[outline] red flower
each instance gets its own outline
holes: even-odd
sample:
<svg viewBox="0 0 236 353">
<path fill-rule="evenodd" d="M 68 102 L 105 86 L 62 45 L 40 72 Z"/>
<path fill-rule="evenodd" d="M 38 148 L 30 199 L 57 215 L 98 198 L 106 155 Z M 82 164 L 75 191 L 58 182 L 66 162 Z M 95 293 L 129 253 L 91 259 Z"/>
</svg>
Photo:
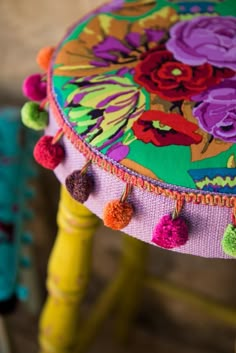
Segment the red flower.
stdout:
<svg viewBox="0 0 236 353">
<path fill-rule="evenodd" d="M 182 63 L 176 60 L 171 52 L 167 51 L 164 46 L 160 46 L 148 52 L 142 57 L 142 59 L 135 68 L 135 74 L 134 78 L 136 82 L 145 87 L 148 91 L 156 94 L 160 97 L 169 101 L 190 100 L 192 96 L 200 93 L 212 86 L 218 84 L 223 78 L 232 77 L 236 73 L 229 69 L 221 69 L 214 67 L 207 63 L 199 66 L 190 66 Z"/>
<path fill-rule="evenodd" d="M 195 124 L 186 120 L 185 118 L 178 114 L 172 113 L 167 113 L 160 111 L 151 110 L 143 113 L 141 117 L 133 124 L 132 128 L 135 135 L 138 139 L 146 143 L 151 143 L 157 146 L 180 145 L 186 145 L 197 144 L 201 142 L 202 136 L 197 133 L 198 126 Z"/>
</svg>

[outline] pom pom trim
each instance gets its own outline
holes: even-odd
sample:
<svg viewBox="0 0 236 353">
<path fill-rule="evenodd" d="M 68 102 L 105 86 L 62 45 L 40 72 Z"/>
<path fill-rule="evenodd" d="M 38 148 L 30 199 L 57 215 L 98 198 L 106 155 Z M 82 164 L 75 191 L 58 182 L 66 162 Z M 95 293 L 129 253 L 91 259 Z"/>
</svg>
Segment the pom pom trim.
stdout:
<svg viewBox="0 0 236 353">
<path fill-rule="evenodd" d="M 37 104 L 39 103 L 31 102 L 26 102 L 23 107 L 22 106 L 21 113 L 22 123 L 29 128 L 39 131 L 44 129 L 47 127 L 48 123 L 48 112 L 41 108 L 42 107 Z"/>
<path fill-rule="evenodd" d="M 120 230 L 126 227 L 130 222 L 132 218 L 134 212 L 133 208 L 131 204 L 127 202 L 122 202 L 118 199 L 119 200 L 113 200 L 107 203 L 104 209 L 103 213 L 103 217 L 104 225 L 115 230 Z"/>
<path fill-rule="evenodd" d="M 65 157 L 65 151 L 63 147 L 59 144 L 57 143 L 57 139 L 55 140 L 54 141 L 55 137 L 51 136 L 43 135 L 38 141 L 34 148 L 33 154 L 36 161 L 45 168 L 48 169 L 53 170 L 62 162 Z M 59 137 L 56 134 L 57 138 Z M 60 135 L 61 137 L 61 134 L 57 134 Z"/>
<path fill-rule="evenodd" d="M 225 254 L 230 255 L 228 256 L 236 257 L 236 229 L 235 225 L 231 224 L 229 224 L 225 230 L 223 238 L 221 242 L 222 248 Z"/>
<path fill-rule="evenodd" d="M 183 245 L 185 245 L 188 240 L 188 227 L 184 218 L 180 216 L 180 212 L 181 212 L 184 205 L 184 200 L 185 199 L 181 198 L 176 201 L 175 208 L 172 215 L 166 215 L 161 218 L 159 222 L 155 227 L 153 231 L 152 242 L 157 245 L 161 247 L 166 249 L 170 249 L 177 248 Z"/>
<path fill-rule="evenodd" d="M 91 176 L 86 174 L 89 166 L 92 162 L 88 161 L 81 170 L 76 170 L 74 171 L 66 178 L 65 183 L 67 190 L 70 194 L 77 202 L 84 203 L 88 198 L 93 188 L 93 180 Z"/>
<path fill-rule="evenodd" d="M 232 211 L 232 224 L 229 224 L 225 230 L 221 243 L 222 248 L 225 254 L 230 255 L 228 256 L 236 257 L 236 201 Z"/>
<path fill-rule="evenodd" d="M 50 62 L 52 58 L 52 56 L 54 52 L 55 48 L 51 46 L 42 48 L 41 49 L 38 53 L 36 59 L 36 61 L 40 68 L 44 70 L 45 71 L 47 71 L 50 66 Z"/>
<path fill-rule="evenodd" d="M 178 217 L 174 218 L 170 215 L 166 215 L 161 218 L 159 222 L 154 229 L 153 234 L 152 242 L 157 245 L 163 248 L 168 249 L 173 249 L 185 245 L 188 240 L 188 228 L 185 219 L 182 217 Z"/>
<path fill-rule="evenodd" d="M 45 79 L 45 76 L 37 73 L 29 76 L 24 80 L 22 87 L 22 91 L 25 96 L 29 99 L 33 101 L 40 102 L 46 98 L 47 96 L 47 83 Z"/>
<path fill-rule="evenodd" d="M 127 183 L 120 199 L 110 201 L 106 204 L 104 209 L 103 212 L 103 217 L 104 225 L 111 228 L 115 230 L 120 230 L 126 227 L 130 222 L 132 218 L 134 211 L 133 205 L 128 202 L 127 201 L 128 197 L 132 190 L 132 185 L 128 184 Z"/>
</svg>

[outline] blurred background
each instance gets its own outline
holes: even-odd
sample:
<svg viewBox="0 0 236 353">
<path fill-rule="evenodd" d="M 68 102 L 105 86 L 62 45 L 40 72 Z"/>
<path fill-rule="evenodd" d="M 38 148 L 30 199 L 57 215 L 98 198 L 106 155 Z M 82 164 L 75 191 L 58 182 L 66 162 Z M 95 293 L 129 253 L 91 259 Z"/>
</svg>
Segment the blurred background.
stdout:
<svg viewBox="0 0 236 353">
<path fill-rule="evenodd" d="M 90 352 L 95 353 L 135 352 L 140 353 L 234 353 L 235 326 L 216 319 L 200 308 L 162 293 L 155 293 L 149 290 L 144 290 L 141 303 L 135 319 L 134 328 L 125 346 L 120 345 L 112 335 L 113 329 L 110 324 L 114 319 L 113 315 L 105 324 Z M 69 0 L 65 1 L 49 0 L 0 0 L 0 21 L 1 25 L 0 36 L 0 103 L 2 107 L 9 105 L 20 106 L 24 101 L 21 91 L 22 80 L 28 75 L 39 70 L 35 62 L 36 54 L 41 47 L 56 44 L 71 24 L 91 9 L 102 4 L 104 0 Z M 218 260 L 206 259 L 164 251 L 153 247 L 149 247 L 150 256 L 148 262 L 149 272 L 162 279 L 169 280 L 178 285 L 204 295 L 227 306 L 236 307 L 236 265 L 235 261 Z M 39 169 L 38 176 L 35 181 L 36 195 L 31 204 L 34 214 L 34 218 L 29 225 L 35 237 L 33 249 L 35 257 L 35 265 L 38 277 L 40 295 L 44 301 L 46 294 L 45 284 L 47 262 L 56 234 L 56 215 L 59 192 L 59 184 L 51 172 Z M 101 226 L 95 238 L 92 278 L 84 305 L 89 308 L 94 302 L 106 283 L 113 278 L 119 265 L 120 251 L 122 244 L 122 238 L 121 234 L 107 230 Z M 37 335 L 38 315 L 33 314 L 21 303 L 15 313 L 8 317 L 7 325 L 14 348 L 13 353 L 37 353 Z"/>
</svg>

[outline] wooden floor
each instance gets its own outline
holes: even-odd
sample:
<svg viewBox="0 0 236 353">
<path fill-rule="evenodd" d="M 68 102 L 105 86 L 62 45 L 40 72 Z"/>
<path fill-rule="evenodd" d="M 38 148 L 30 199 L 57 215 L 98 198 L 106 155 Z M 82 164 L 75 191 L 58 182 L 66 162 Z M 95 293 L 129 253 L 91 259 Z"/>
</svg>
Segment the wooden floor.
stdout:
<svg viewBox="0 0 236 353">
<path fill-rule="evenodd" d="M 148 290 L 144 292 L 143 300 L 136 318 L 134 328 L 129 340 L 125 346 L 120 345 L 115 338 L 114 331 L 115 312 L 103 328 L 89 353 L 139 353 L 143 352 L 152 353 L 234 353 L 235 328 L 226 325 L 217 321 L 204 313 L 189 305 L 161 295 L 157 296 Z M 176 283 L 209 296 L 228 305 L 236 306 L 235 261 L 210 260 L 167 252 L 150 247 L 149 271 L 158 276 L 171 280 Z M 35 238 L 34 253 L 37 254 L 36 259 L 40 290 L 44 299 L 45 295 L 45 282 L 46 266 L 49 254 L 56 232 L 55 218 L 58 195 L 58 183 L 48 171 L 42 171 L 36 184 L 37 195 L 32 205 L 36 214 L 31 225 Z M 94 274 L 89 288 L 89 292 L 84 305 L 85 310 L 89 310 L 104 286 L 116 273 L 121 245 L 121 237 L 119 233 L 112 232 L 101 226 L 95 239 L 94 254 Z M 38 353 L 37 334 L 38 315 L 31 315 L 25 305 L 20 305 L 16 313 L 8 318 L 7 322 L 13 346 L 13 353 Z"/>
</svg>

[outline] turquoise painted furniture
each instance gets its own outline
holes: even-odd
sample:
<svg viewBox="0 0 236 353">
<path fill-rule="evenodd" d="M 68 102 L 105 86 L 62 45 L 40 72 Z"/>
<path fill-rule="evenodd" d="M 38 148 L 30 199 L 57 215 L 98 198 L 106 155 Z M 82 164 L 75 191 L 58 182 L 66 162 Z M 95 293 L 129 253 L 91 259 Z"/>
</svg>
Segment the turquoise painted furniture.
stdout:
<svg viewBox="0 0 236 353">
<path fill-rule="evenodd" d="M 10 311 L 14 308 L 17 298 L 26 299 L 28 295 L 28 289 L 19 284 L 20 276 L 20 268 L 28 269 L 32 260 L 28 257 L 24 256 L 24 247 L 29 245 L 32 241 L 31 235 L 26 232 L 26 221 L 30 219 L 33 215 L 29 208 L 28 202 L 33 193 L 28 184 L 31 178 L 35 176 L 36 171 L 32 161 L 32 146 L 35 141 L 35 133 L 23 128 L 19 116 L 19 108 L 8 107 L 0 109 L 0 313 L 4 314 Z"/>
</svg>

